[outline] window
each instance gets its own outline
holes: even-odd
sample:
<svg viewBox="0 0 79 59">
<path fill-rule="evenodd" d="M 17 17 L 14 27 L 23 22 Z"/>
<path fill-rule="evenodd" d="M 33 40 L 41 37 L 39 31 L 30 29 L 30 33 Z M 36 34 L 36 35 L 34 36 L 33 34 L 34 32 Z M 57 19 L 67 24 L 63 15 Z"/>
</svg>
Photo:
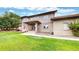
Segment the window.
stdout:
<svg viewBox="0 0 79 59">
<path fill-rule="evenodd" d="M 44 29 L 47 29 L 48 27 L 48 25 L 44 25 Z"/>
<path fill-rule="evenodd" d="M 68 25 L 69 23 L 68 22 L 64 22 L 64 30 L 69 30 L 69 26 Z"/>
</svg>

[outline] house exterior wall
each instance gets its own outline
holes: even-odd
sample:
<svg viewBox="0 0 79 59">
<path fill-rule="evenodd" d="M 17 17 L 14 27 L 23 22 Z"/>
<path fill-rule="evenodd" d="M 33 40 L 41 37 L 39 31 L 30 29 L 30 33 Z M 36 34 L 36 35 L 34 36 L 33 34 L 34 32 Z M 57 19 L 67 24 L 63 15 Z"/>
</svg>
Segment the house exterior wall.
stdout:
<svg viewBox="0 0 79 59">
<path fill-rule="evenodd" d="M 67 20 L 62 19 L 64 20 L 54 21 L 53 24 L 53 29 L 54 35 L 59 35 L 68 36 L 72 36 L 72 33 L 70 29 L 66 30 L 64 30 L 64 23 L 66 22 L 70 23 L 76 21 L 76 19 L 65 19 Z"/>
<path fill-rule="evenodd" d="M 51 20 L 52 17 L 53 19 L 54 15 L 52 14 L 48 15 L 46 15 L 38 20 L 42 23 L 40 24 L 39 25 L 39 31 L 42 32 L 46 32 L 51 33 L 52 31 L 53 26 Z M 48 25 L 48 28 L 46 29 L 43 27 L 46 25 Z"/>
<path fill-rule="evenodd" d="M 40 24 L 38 24 L 38 32 L 50 32 L 48 33 L 52 32 L 53 24 L 52 26 L 51 18 L 55 17 L 54 16 L 54 14 L 46 14 L 48 15 L 43 15 L 34 17 L 28 18 L 23 18 L 22 20 L 22 24 L 24 27 L 23 23 L 24 23 L 32 21 L 38 21 L 42 23 Z M 31 26 L 29 24 L 28 26 L 28 30 L 30 31 L 31 30 Z M 46 25 L 48 25 L 48 28 L 46 29 L 44 29 L 45 24 Z"/>
<path fill-rule="evenodd" d="M 42 24 L 38 24 L 37 27 L 38 28 L 37 31 L 39 32 L 48 33 L 52 33 L 53 31 L 54 35 L 63 36 L 72 36 L 72 33 L 70 29 L 66 30 L 64 29 L 65 25 L 65 23 L 69 23 L 68 24 L 72 22 L 76 21 L 76 18 L 72 19 L 65 19 L 61 20 L 51 21 L 51 17 L 52 18 L 56 15 L 54 14 L 46 14 L 48 15 L 35 16 L 36 17 L 24 18 L 22 20 L 22 24 L 23 30 L 30 31 L 32 30 L 32 24 L 28 24 L 25 22 L 38 21 Z M 44 28 L 45 25 L 48 25 L 48 28 Z M 24 30 L 24 28 L 25 28 L 25 29 Z"/>
<path fill-rule="evenodd" d="M 54 31 L 52 30 L 53 28 L 52 22 L 48 22 L 50 23 L 43 23 L 39 25 L 39 31 L 41 32 L 45 32 L 50 33 Z M 45 29 L 44 26 L 47 25 L 48 25 L 48 28 Z"/>
</svg>

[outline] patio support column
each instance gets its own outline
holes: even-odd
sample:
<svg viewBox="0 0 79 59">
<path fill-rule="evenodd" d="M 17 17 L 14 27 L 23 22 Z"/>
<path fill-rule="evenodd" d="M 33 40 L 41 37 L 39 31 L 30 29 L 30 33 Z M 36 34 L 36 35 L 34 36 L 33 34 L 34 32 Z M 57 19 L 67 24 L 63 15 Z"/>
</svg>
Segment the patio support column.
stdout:
<svg viewBox="0 0 79 59">
<path fill-rule="evenodd" d="M 38 23 L 35 23 L 35 32 L 39 31 L 38 30 Z"/>
<path fill-rule="evenodd" d="M 53 20 L 51 23 L 51 34 L 54 35 L 53 28 Z"/>
<path fill-rule="evenodd" d="M 24 32 L 24 23 L 22 21 L 22 26 L 21 31 Z"/>
<path fill-rule="evenodd" d="M 28 24 L 26 24 L 26 32 L 28 32 Z"/>
</svg>

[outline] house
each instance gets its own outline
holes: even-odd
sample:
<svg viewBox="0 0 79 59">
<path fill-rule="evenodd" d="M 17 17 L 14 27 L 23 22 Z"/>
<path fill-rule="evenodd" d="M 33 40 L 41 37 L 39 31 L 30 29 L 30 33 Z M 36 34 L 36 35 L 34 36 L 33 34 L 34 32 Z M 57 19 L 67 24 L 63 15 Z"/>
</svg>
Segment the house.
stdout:
<svg viewBox="0 0 79 59">
<path fill-rule="evenodd" d="M 53 24 L 51 20 L 55 15 L 56 11 L 57 10 L 53 11 L 52 11 L 39 14 L 30 16 L 25 16 L 21 17 L 22 21 L 22 31 L 27 31 L 25 32 L 31 31 L 43 33 L 52 33 L 53 31 Z"/>
<path fill-rule="evenodd" d="M 77 18 L 79 18 L 79 14 L 70 15 L 64 16 L 55 16 L 55 15 L 57 11 L 58 10 L 53 10 L 55 11 L 51 11 L 39 14 L 29 16 L 25 16 L 21 17 L 22 21 L 22 30 L 23 32 L 27 32 L 31 31 L 37 33 L 41 33 L 50 34 L 57 35 L 68 36 L 72 35 L 72 33 L 68 26 L 68 24 L 69 24 L 74 21 L 76 21 Z"/>
</svg>

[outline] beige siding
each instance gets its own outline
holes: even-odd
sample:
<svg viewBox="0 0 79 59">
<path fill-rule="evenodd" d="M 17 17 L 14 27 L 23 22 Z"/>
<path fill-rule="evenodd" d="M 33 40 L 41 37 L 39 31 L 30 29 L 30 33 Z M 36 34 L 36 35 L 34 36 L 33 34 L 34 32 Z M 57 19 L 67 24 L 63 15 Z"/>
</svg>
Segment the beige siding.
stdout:
<svg viewBox="0 0 79 59">
<path fill-rule="evenodd" d="M 53 26 L 51 22 L 51 18 L 55 17 L 54 16 L 54 14 L 46 14 L 48 15 L 36 16 L 38 17 L 26 18 L 22 19 L 22 23 L 30 21 L 38 21 L 42 23 L 38 25 L 38 31 L 41 32 L 47 32 L 51 33 L 52 31 Z M 31 26 L 29 24 L 28 26 L 28 30 L 30 31 L 31 30 Z M 44 29 L 44 25 L 48 25 L 48 29 Z"/>
<path fill-rule="evenodd" d="M 35 17 L 29 18 L 29 21 L 40 21 L 42 23 L 52 22 L 49 20 L 54 17 L 54 14 L 47 14 L 49 15 L 44 15 Z"/>
<path fill-rule="evenodd" d="M 71 30 L 64 30 L 64 22 L 66 22 L 70 23 L 76 20 L 77 19 L 66 19 L 68 20 L 64 20 L 54 21 L 53 24 L 53 29 L 54 35 L 63 35 L 68 36 L 72 36 L 72 34 Z"/>
<path fill-rule="evenodd" d="M 39 25 L 39 31 L 42 32 L 49 32 L 49 33 L 53 32 L 53 23 L 49 22 L 50 23 L 43 23 Z M 46 29 L 45 30 L 44 25 L 48 25 L 48 28 Z"/>
<path fill-rule="evenodd" d="M 51 33 L 52 31 L 53 26 L 51 22 L 51 18 L 53 18 L 55 16 L 52 14 L 48 15 L 43 16 L 45 17 L 40 18 L 41 25 L 40 23 L 39 27 L 40 25 L 39 31 L 42 32 L 47 32 Z M 48 25 L 48 29 L 44 29 L 44 25 Z"/>
</svg>

